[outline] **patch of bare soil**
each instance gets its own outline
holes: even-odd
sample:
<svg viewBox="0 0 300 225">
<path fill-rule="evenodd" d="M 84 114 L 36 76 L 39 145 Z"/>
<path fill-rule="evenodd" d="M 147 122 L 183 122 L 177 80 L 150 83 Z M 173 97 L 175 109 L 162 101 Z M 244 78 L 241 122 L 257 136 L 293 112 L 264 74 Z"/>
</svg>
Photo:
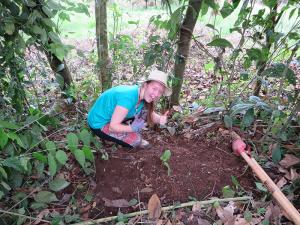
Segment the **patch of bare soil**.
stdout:
<svg viewBox="0 0 300 225">
<path fill-rule="evenodd" d="M 153 145 L 151 149 L 145 150 L 130 150 L 120 149 L 113 153 L 110 153 L 110 159 L 106 161 L 97 158 L 96 167 L 96 174 L 97 186 L 95 192 L 97 200 L 97 210 L 92 213 L 99 218 L 116 214 L 119 208 L 109 207 L 106 206 L 113 204 L 119 205 L 124 200 L 129 201 L 135 198 L 145 206 L 152 194 L 156 193 L 159 197 L 163 205 L 169 205 L 179 201 L 184 202 L 190 201 L 191 197 L 201 200 L 206 199 L 212 196 L 221 196 L 222 188 L 227 185 L 232 185 L 231 180 L 231 176 L 237 177 L 241 185 L 247 190 L 253 188 L 253 179 L 251 171 L 246 169 L 246 164 L 231 152 L 231 143 L 229 139 L 222 136 L 217 127 L 213 127 L 204 134 L 193 140 L 184 139 L 183 136 L 165 136 L 151 131 L 146 134 L 147 138 Z M 172 153 L 169 163 L 172 171 L 170 176 L 168 176 L 166 167 L 163 166 L 159 156 L 168 148 Z M 125 213 L 138 210 L 133 207 L 123 207 L 120 212 Z M 123 199 L 122 201 L 112 202 L 112 200 L 119 200 Z"/>
</svg>

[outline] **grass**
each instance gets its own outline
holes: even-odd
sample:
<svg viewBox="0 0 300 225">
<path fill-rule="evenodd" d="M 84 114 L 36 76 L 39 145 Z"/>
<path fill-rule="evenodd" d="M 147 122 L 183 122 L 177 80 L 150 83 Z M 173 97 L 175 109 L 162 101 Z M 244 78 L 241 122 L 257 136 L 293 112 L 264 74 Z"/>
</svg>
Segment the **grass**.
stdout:
<svg viewBox="0 0 300 225">
<path fill-rule="evenodd" d="M 167 14 L 166 10 L 162 9 L 159 7 L 153 7 L 146 9 L 142 7 L 138 8 L 123 8 L 117 7 L 117 9 L 113 8 L 110 4 L 107 9 L 108 27 L 108 32 L 113 32 L 113 28 L 116 23 L 119 24 L 116 32 L 121 32 L 125 30 L 129 30 L 138 28 L 142 24 L 148 24 L 149 19 L 154 15 L 158 15 Z M 77 39 L 95 38 L 95 21 L 94 8 L 89 8 L 90 16 L 84 14 L 72 13 L 70 17 L 71 22 L 65 21 L 60 25 L 61 34 L 64 38 Z M 118 13 L 120 16 L 113 18 L 113 11 Z M 129 24 L 128 21 L 135 21 L 138 25 L 133 24 Z"/>
<path fill-rule="evenodd" d="M 127 7 L 115 4 L 108 4 L 107 12 L 108 24 L 108 32 L 113 34 L 125 32 L 131 30 L 138 29 L 142 26 L 147 26 L 150 18 L 154 15 L 167 15 L 167 10 L 160 7 L 151 6 L 147 9 L 144 7 L 135 7 L 133 8 L 127 5 Z M 69 39 L 75 39 L 79 40 L 90 39 L 95 39 L 95 19 L 93 6 L 89 8 L 90 16 L 84 14 L 72 13 L 70 16 L 71 22 L 65 21 L 60 26 L 62 32 L 61 33 L 62 37 Z M 238 13 L 242 5 L 241 3 L 233 13 L 224 19 L 219 15 L 214 16 L 210 8 L 205 15 L 201 16 L 201 10 L 198 20 L 199 25 L 213 24 L 223 38 L 230 35 L 230 28 L 234 28 L 234 24 L 238 17 Z M 276 31 L 285 33 L 289 31 L 296 20 L 296 14 L 291 18 L 288 17 L 291 9 L 285 13 L 280 20 L 276 28 Z M 261 4 L 256 6 L 253 11 L 253 14 L 257 13 L 262 8 Z M 180 5 L 172 5 L 173 12 Z M 129 24 L 128 21 L 133 21 L 137 24 Z M 114 17 L 115 14 L 119 15 Z"/>
</svg>

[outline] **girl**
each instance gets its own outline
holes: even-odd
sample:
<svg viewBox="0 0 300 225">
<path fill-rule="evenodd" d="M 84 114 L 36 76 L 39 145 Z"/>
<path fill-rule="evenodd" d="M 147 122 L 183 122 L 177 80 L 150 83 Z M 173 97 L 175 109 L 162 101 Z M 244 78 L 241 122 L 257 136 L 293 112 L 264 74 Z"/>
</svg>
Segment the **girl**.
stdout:
<svg viewBox="0 0 300 225">
<path fill-rule="evenodd" d="M 125 147 L 134 148 L 138 147 L 143 148 L 150 148 L 150 143 L 142 138 L 140 132 L 145 127 L 146 121 L 149 123 L 154 123 L 162 125 L 166 125 L 168 111 L 164 115 L 160 115 L 154 112 L 154 102 L 158 101 L 161 96 L 171 96 L 171 91 L 167 85 L 168 74 L 158 70 L 154 70 L 150 72 L 148 79 L 141 84 L 141 86 L 135 85 L 129 86 L 123 85 L 114 87 L 104 92 L 96 101 L 88 113 L 88 123 L 91 129 L 96 135 L 102 139 L 112 141 Z M 134 119 L 131 124 L 126 124 L 125 122 L 130 119 Z"/>
</svg>

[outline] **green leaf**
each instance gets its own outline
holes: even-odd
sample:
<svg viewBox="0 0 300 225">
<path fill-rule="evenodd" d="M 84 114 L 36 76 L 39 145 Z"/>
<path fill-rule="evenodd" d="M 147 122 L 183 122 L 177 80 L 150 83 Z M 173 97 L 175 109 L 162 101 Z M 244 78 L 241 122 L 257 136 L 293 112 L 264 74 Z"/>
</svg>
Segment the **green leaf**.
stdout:
<svg viewBox="0 0 300 225">
<path fill-rule="evenodd" d="M 44 163 L 47 163 L 47 157 L 43 154 L 38 152 L 34 152 L 33 154 L 32 152 L 32 156 L 38 160 Z"/>
<path fill-rule="evenodd" d="M 202 1 L 201 8 L 201 16 L 203 16 L 207 14 L 208 10 L 208 5 L 204 3 L 206 2 Z"/>
<path fill-rule="evenodd" d="M 245 81 L 249 79 L 249 73 L 245 72 L 241 72 L 240 75 L 241 80 Z"/>
<path fill-rule="evenodd" d="M 277 0 L 263 0 L 263 3 L 271 9 L 277 4 Z"/>
<path fill-rule="evenodd" d="M 93 162 L 94 160 L 94 156 L 90 148 L 86 146 L 85 145 L 82 149 L 86 158 L 87 160 L 88 158 L 88 160 Z"/>
<path fill-rule="evenodd" d="M 247 127 L 248 127 L 253 123 L 254 119 L 254 108 L 250 108 L 250 110 L 249 108 L 243 118 L 243 121 L 242 121 L 246 128 Z"/>
<path fill-rule="evenodd" d="M 132 24 L 137 25 L 139 24 L 139 20 L 135 21 L 129 20 L 131 21 L 127 21 L 128 24 Z"/>
<path fill-rule="evenodd" d="M 247 222 L 250 223 L 252 220 L 252 213 L 247 209 L 244 213 L 244 217 Z"/>
<path fill-rule="evenodd" d="M 56 152 L 56 146 L 54 142 L 53 141 L 50 141 L 46 142 L 46 148 L 53 156 Z"/>
<path fill-rule="evenodd" d="M 262 183 L 258 182 L 255 182 L 257 189 L 263 192 L 267 192 L 268 190 L 264 187 Z"/>
<path fill-rule="evenodd" d="M 238 189 L 238 188 L 240 185 L 236 177 L 235 176 L 231 176 L 231 180 L 236 189 Z"/>
<path fill-rule="evenodd" d="M 3 197 L 4 196 L 5 196 L 4 192 L 0 191 L 0 201 Z"/>
<path fill-rule="evenodd" d="M 226 115 L 224 117 L 224 121 L 225 127 L 231 129 L 233 124 L 232 118 L 230 116 Z"/>
<path fill-rule="evenodd" d="M 60 150 L 57 151 L 55 156 L 57 160 L 60 164 L 65 165 L 66 161 L 68 160 L 68 156 L 67 155 L 64 151 Z"/>
<path fill-rule="evenodd" d="M 231 117 L 232 117 L 237 114 L 245 111 L 249 110 L 249 109 L 254 107 L 254 104 L 245 103 L 242 103 L 234 105 L 231 109 L 232 113 L 231 111 Z"/>
<path fill-rule="evenodd" d="M 62 12 L 59 13 L 59 18 L 64 21 L 69 21 L 70 22 L 71 21 L 70 18 L 69 14 L 66 13 L 62 11 Z"/>
<path fill-rule="evenodd" d="M 8 138 L 12 140 L 17 142 L 17 143 L 20 147 L 25 148 L 25 147 L 19 136 L 15 133 L 14 133 L 8 132 L 10 133 L 7 133 Z"/>
<path fill-rule="evenodd" d="M 288 140 L 288 136 L 286 132 L 280 132 L 278 136 L 282 141 L 286 142 Z"/>
<path fill-rule="evenodd" d="M 226 1 L 224 1 L 224 4 L 221 10 L 220 11 L 221 14 L 223 18 L 225 18 L 231 14 L 234 10 L 234 7 Z"/>
<path fill-rule="evenodd" d="M 7 174 L 3 167 L 0 167 L 0 173 L 3 178 L 7 179 Z"/>
<path fill-rule="evenodd" d="M 74 152 L 74 154 L 76 159 L 82 167 L 85 167 L 85 155 L 83 151 L 78 149 L 77 148 Z"/>
<path fill-rule="evenodd" d="M 205 4 L 206 4 L 214 10 L 217 11 L 219 10 L 219 5 L 217 3 L 216 4 L 214 0 L 204 0 Z"/>
<path fill-rule="evenodd" d="M 54 17 L 54 14 L 53 14 L 51 9 L 47 6 L 43 5 L 45 6 L 42 6 L 42 9 L 45 14 L 50 18 Z"/>
<path fill-rule="evenodd" d="M 211 62 L 209 62 L 205 64 L 204 65 L 204 69 L 206 73 L 214 70 L 215 64 L 212 60 Z"/>
<path fill-rule="evenodd" d="M 50 182 L 49 185 L 50 190 L 54 191 L 56 192 L 61 190 L 67 187 L 68 185 L 69 187 L 70 182 L 69 182 L 64 179 L 60 178 L 56 178 Z"/>
<path fill-rule="evenodd" d="M 255 60 L 253 61 L 257 60 L 261 60 L 262 58 L 262 53 L 260 49 L 256 48 L 252 48 L 250 49 L 246 49 L 246 52 L 250 60 Z"/>
<path fill-rule="evenodd" d="M 298 8 L 295 8 L 291 10 L 289 15 L 289 19 L 291 19 L 291 16 L 292 18 L 294 14 L 297 9 Z"/>
<path fill-rule="evenodd" d="M 209 43 L 208 42 L 207 46 L 211 46 L 224 48 L 228 47 L 233 48 L 232 44 L 227 40 L 222 38 L 217 38 L 215 39 Z"/>
<path fill-rule="evenodd" d="M 91 138 L 91 134 L 85 129 L 83 129 L 79 134 L 79 139 L 83 142 L 85 146 L 90 146 Z"/>
<path fill-rule="evenodd" d="M 19 128 L 19 126 L 13 123 L 5 121 L 0 120 L 0 128 L 3 127 L 1 128 L 6 128 L 10 129 L 15 130 Z"/>
<path fill-rule="evenodd" d="M 5 145 L 6 145 L 8 141 L 8 137 L 4 130 L 1 128 L 0 129 L 0 149 L 3 149 Z"/>
<path fill-rule="evenodd" d="M 34 202 L 30 205 L 31 210 L 32 209 L 37 210 L 47 208 L 47 204 L 44 203 Z"/>
<path fill-rule="evenodd" d="M 63 76 L 58 73 L 55 74 L 56 81 L 59 85 L 62 90 L 65 84 L 64 81 L 64 78 L 62 77 Z"/>
<path fill-rule="evenodd" d="M 46 3 L 49 8 L 55 10 L 62 10 L 63 8 L 60 3 L 56 3 L 55 1 L 49 0 L 46 2 Z"/>
<path fill-rule="evenodd" d="M 223 187 L 222 191 L 224 199 L 225 198 L 233 198 L 235 195 L 235 191 L 234 191 L 229 187 L 231 186 L 226 186 L 224 187 Z"/>
<path fill-rule="evenodd" d="M 160 159 L 164 162 L 168 162 L 170 159 L 171 155 L 171 151 L 169 150 L 165 150 L 163 154 L 161 155 Z"/>
<path fill-rule="evenodd" d="M 28 157 L 21 157 L 20 159 L 20 163 L 22 167 L 23 167 L 25 171 L 28 171 L 28 165 L 30 158 Z"/>
<path fill-rule="evenodd" d="M 20 172 L 24 172 L 24 168 L 21 165 L 19 158 L 15 157 L 10 157 L 5 159 L 0 163 L 5 167 L 9 167 L 14 169 Z"/>
<path fill-rule="evenodd" d="M 138 202 L 138 200 L 134 198 L 129 201 L 129 205 L 132 206 L 136 205 Z"/>
<path fill-rule="evenodd" d="M 15 29 L 14 23 L 10 22 L 9 23 L 5 23 L 4 29 L 5 31 L 8 35 L 12 35 L 14 33 Z"/>
<path fill-rule="evenodd" d="M 50 46 L 50 50 L 59 60 L 63 61 L 63 60 L 67 53 L 65 49 L 63 44 L 59 43 L 51 43 Z"/>
<path fill-rule="evenodd" d="M 265 70 L 262 74 L 262 75 L 270 77 L 280 78 L 284 76 L 285 74 L 285 77 L 289 84 L 291 84 L 295 85 L 296 83 L 296 76 L 293 70 L 292 70 L 285 65 L 286 64 L 281 63 L 277 63 L 273 65 L 271 65 L 273 66 Z"/>
<path fill-rule="evenodd" d="M 50 176 L 54 176 L 56 174 L 57 170 L 57 164 L 54 157 L 50 152 L 48 155 L 48 160 L 49 168 Z"/>
<path fill-rule="evenodd" d="M 90 16 L 90 13 L 89 13 L 87 5 L 82 3 L 78 3 L 76 8 L 74 8 L 74 11 L 78 13 L 83 13 L 87 15 L 88 16 Z"/>
<path fill-rule="evenodd" d="M 3 189 L 4 188 L 8 191 L 12 190 L 11 189 L 11 188 L 6 182 L 2 181 L 1 182 L 0 184 L 2 185 Z"/>
<path fill-rule="evenodd" d="M 272 160 L 274 163 L 278 163 L 282 158 L 282 151 L 279 145 L 275 145 L 277 146 L 272 150 Z"/>
<path fill-rule="evenodd" d="M 58 200 L 55 194 L 51 192 L 47 191 L 42 191 L 38 193 L 37 194 L 34 198 L 35 201 L 39 203 L 50 203 L 55 201 L 59 201 Z"/>
<path fill-rule="evenodd" d="M 77 138 L 76 134 L 72 133 L 68 133 L 70 134 L 67 134 L 67 140 L 68 146 L 71 151 L 75 151 L 73 150 L 77 149 L 78 143 L 78 136 Z"/>
<path fill-rule="evenodd" d="M 48 34 L 51 40 L 55 43 L 61 43 L 60 37 L 55 33 L 53 32 L 49 32 Z"/>
<path fill-rule="evenodd" d="M 35 7 L 36 5 L 36 3 L 35 2 L 31 0 L 28 0 L 24 2 L 25 4 L 26 5 L 30 7 Z"/>
<path fill-rule="evenodd" d="M 270 225 L 270 223 L 268 219 L 265 219 L 262 221 L 262 225 Z"/>
</svg>

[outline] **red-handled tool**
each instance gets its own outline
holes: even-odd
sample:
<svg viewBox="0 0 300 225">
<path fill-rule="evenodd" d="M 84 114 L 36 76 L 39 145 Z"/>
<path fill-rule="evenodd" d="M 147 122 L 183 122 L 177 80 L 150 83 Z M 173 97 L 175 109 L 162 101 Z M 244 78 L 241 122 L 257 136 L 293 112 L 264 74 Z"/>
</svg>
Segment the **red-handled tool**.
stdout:
<svg viewBox="0 0 300 225">
<path fill-rule="evenodd" d="M 272 180 L 266 173 L 253 157 L 250 157 L 249 150 L 249 146 L 247 150 L 247 145 L 242 141 L 241 137 L 234 132 L 232 131 L 230 132 L 226 130 L 220 129 L 221 132 L 224 133 L 230 134 L 234 141 L 232 143 L 232 148 L 235 154 L 242 156 L 245 161 L 246 161 L 253 171 L 258 177 L 276 200 L 277 202 L 281 207 L 284 211 L 287 217 L 297 225 L 300 225 L 300 214 L 297 210 L 293 205 L 286 197 Z"/>
</svg>

